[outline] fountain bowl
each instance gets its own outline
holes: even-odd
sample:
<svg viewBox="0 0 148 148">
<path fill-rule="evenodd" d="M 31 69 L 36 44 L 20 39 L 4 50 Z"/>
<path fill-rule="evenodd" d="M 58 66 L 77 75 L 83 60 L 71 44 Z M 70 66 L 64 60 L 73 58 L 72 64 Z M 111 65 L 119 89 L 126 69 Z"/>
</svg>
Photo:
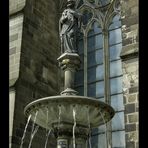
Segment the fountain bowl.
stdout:
<svg viewBox="0 0 148 148">
<path fill-rule="evenodd" d="M 111 120 L 115 113 L 114 109 L 109 105 L 103 102 L 98 100 L 90 97 L 74 95 L 60 95 L 58 96 L 52 96 L 39 99 L 34 101 L 30 103 L 25 107 L 24 112 L 24 113 L 27 118 L 30 114 L 31 116 L 31 120 L 35 121 L 34 120 L 36 112 L 38 111 L 38 114 L 37 114 L 35 123 L 42 127 L 47 129 L 51 129 L 54 125 L 59 123 L 59 119 L 61 123 L 65 123 L 72 124 L 74 123 L 73 114 L 73 110 L 75 110 L 76 114 L 76 123 L 81 126 L 86 127 L 90 126 L 90 128 L 95 128 Z"/>
</svg>

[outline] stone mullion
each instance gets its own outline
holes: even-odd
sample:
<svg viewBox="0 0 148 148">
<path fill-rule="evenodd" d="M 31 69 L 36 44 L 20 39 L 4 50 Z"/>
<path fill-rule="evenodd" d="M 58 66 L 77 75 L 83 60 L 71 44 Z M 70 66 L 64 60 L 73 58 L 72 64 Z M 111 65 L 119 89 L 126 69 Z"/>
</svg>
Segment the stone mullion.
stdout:
<svg viewBox="0 0 148 148">
<path fill-rule="evenodd" d="M 87 36 L 85 32 L 84 33 L 84 96 L 87 96 Z"/>
<path fill-rule="evenodd" d="M 111 103 L 110 98 L 110 69 L 109 54 L 109 47 L 108 43 L 109 45 L 108 41 L 109 43 L 108 38 L 109 38 L 108 34 L 108 31 L 103 31 L 103 39 L 104 37 L 103 42 L 104 49 L 103 47 L 104 53 L 103 51 L 104 57 L 104 84 L 105 82 L 104 88 L 104 92 L 105 102 L 109 104 Z"/>
<path fill-rule="evenodd" d="M 108 41 L 109 39 L 108 30 L 103 30 L 103 49 L 104 59 L 103 57 L 104 61 L 104 93 L 105 101 L 107 104 L 111 104 L 110 89 L 110 68 L 109 53 L 109 41 Z M 111 122 L 108 122 L 106 125 L 106 138 L 107 148 L 113 147 L 112 146 L 112 134 L 111 130 L 112 132 Z"/>
</svg>

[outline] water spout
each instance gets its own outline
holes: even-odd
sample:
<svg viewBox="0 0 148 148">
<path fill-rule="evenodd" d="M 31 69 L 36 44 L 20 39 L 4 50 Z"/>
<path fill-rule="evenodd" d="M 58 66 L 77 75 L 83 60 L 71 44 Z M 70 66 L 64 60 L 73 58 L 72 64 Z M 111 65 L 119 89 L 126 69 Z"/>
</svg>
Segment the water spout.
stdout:
<svg viewBox="0 0 148 148">
<path fill-rule="evenodd" d="M 38 112 L 39 111 L 36 111 L 34 119 L 32 126 L 31 134 L 30 138 L 30 142 L 28 148 L 30 148 L 32 143 L 33 138 L 39 127 L 40 126 L 36 126 L 35 130 L 34 128 L 36 119 Z"/>
<path fill-rule="evenodd" d="M 55 136 L 57 140 L 57 145 L 59 148 L 63 147 L 67 147 L 76 148 L 81 147 L 86 148 L 86 147 L 90 148 L 92 147 L 91 142 L 91 138 L 90 129 L 96 128 L 97 127 L 102 124 L 107 122 L 112 118 L 114 114 L 114 110 L 109 105 L 102 102 L 96 99 L 93 99 L 89 97 L 84 96 L 68 95 L 63 95 L 59 96 L 52 96 L 48 98 L 41 98 L 43 99 L 36 100 L 27 106 L 26 105 L 25 111 L 25 115 L 29 116 L 31 113 L 32 115 L 31 119 L 35 122 L 32 125 L 32 129 L 31 140 L 29 146 L 29 148 L 31 147 L 32 139 L 37 131 L 37 128 L 35 125 L 38 125 L 46 129 L 46 135 L 44 142 L 43 147 L 48 147 L 49 143 L 49 139 L 50 134 L 49 129 L 53 129 L 53 133 Z M 108 136 L 110 134 L 108 130 L 107 132 Z M 101 113 L 98 111 L 102 110 Z M 48 108 L 47 110 L 47 106 L 48 104 Z M 107 108 L 106 110 L 103 108 Z M 38 111 L 34 110 L 38 109 Z M 98 108 L 99 105 L 99 110 Z M 109 141 L 110 143 L 110 138 Z M 105 147 L 106 148 L 106 144 Z"/>
<path fill-rule="evenodd" d="M 46 134 L 48 129 L 48 125 L 49 119 L 48 120 L 49 113 L 48 106 L 46 109 L 47 109 L 47 115 L 46 119 L 47 117 L 46 124 Z"/>
<path fill-rule="evenodd" d="M 59 111 L 58 122 L 58 134 L 59 136 L 59 131 L 61 119 L 61 105 L 58 106 Z"/>
<path fill-rule="evenodd" d="M 31 118 L 31 114 L 30 114 L 27 120 L 27 121 L 24 131 L 21 141 L 21 143 L 20 148 L 24 147 L 23 146 L 23 144 L 26 133 L 29 122 Z"/>
<path fill-rule="evenodd" d="M 88 138 L 89 148 L 92 148 L 91 143 L 91 132 L 90 121 L 89 112 L 89 108 L 87 106 L 87 113 L 88 121 L 89 133 L 88 137 L 89 136 Z"/>
<path fill-rule="evenodd" d="M 104 116 L 103 116 L 101 111 L 99 111 L 105 125 L 105 135 L 106 143 L 105 141 L 106 148 L 110 148 L 109 143 L 107 132 L 107 125 L 105 121 Z"/>
<path fill-rule="evenodd" d="M 48 147 L 47 146 L 49 136 L 51 132 L 51 128 L 46 135 L 46 139 L 45 146 L 44 148 Z"/>
<path fill-rule="evenodd" d="M 74 107 L 73 109 L 73 117 L 74 121 L 73 130 L 73 148 L 77 147 L 76 146 L 75 139 L 75 133 L 76 121 L 76 112 Z"/>
</svg>

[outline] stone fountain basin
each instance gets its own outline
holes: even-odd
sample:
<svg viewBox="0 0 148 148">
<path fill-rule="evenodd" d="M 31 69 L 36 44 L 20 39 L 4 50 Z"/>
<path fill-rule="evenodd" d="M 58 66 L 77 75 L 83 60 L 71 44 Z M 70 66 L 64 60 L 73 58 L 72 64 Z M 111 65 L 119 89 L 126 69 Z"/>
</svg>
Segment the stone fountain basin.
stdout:
<svg viewBox="0 0 148 148">
<path fill-rule="evenodd" d="M 36 112 L 37 110 L 39 114 L 37 114 L 35 123 L 42 127 L 47 129 L 51 129 L 53 125 L 53 124 L 62 123 L 67 123 L 72 124 L 74 123 L 73 114 L 73 110 L 77 111 L 76 112 L 76 121 L 77 125 L 88 127 L 90 124 L 90 128 L 94 128 L 107 122 L 112 119 L 115 113 L 113 108 L 107 104 L 103 102 L 93 98 L 84 96 L 64 95 L 54 96 L 42 98 L 32 102 L 25 107 L 24 111 L 24 115 L 28 117 L 31 113 L 31 120 L 35 121 L 34 120 Z M 60 115 L 60 122 L 59 119 L 59 112 L 61 112 Z"/>
</svg>

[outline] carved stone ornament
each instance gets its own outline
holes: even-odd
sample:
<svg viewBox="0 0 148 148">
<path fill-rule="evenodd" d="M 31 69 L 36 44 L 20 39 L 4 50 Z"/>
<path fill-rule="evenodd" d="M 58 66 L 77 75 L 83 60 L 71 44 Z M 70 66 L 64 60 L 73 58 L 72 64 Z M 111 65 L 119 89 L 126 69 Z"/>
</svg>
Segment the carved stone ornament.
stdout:
<svg viewBox="0 0 148 148">
<path fill-rule="evenodd" d="M 77 53 L 77 39 L 78 31 L 81 25 L 80 26 L 80 22 L 81 14 L 76 11 L 75 8 L 75 1 L 73 0 L 68 0 L 67 3 L 67 7 L 63 12 L 61 17 L 59 21 L 59 28 L 61 43 L 61 53 L 66 53 L 64 52 L 71 53 Z"/>
</svg>

